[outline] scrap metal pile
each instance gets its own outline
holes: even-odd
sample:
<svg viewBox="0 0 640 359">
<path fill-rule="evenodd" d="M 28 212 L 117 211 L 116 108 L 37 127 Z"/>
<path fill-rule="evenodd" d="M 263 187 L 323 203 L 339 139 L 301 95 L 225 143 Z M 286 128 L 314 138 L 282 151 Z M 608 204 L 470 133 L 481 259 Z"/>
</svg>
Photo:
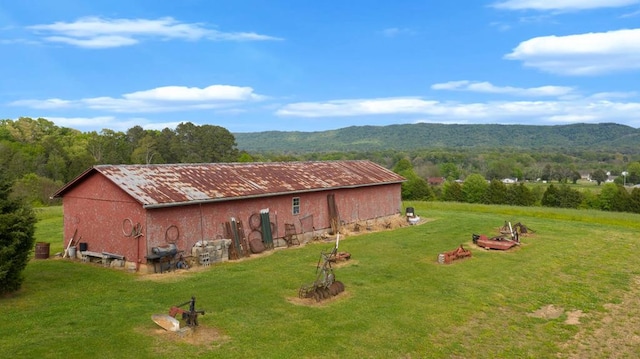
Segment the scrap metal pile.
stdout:
<svg viewBox="0 0 640 359">
<path fill-rule="evenodd" d="M 346 252 L 338 252 L 339 235 L 338 235 L 335 246 L 329 254 L 322 250 L 320 258 L 316 267 L 316 280 L 312 283 L 301 286 L 298 293 L 299 298 L 314 298 L 317 302 L 335 296 L 344 291 L 345 287 L 342 282 L 335 280 L 335 275 L 331 264 L 341 260 L 348 260 L 352 256 Z"/>
</svg>

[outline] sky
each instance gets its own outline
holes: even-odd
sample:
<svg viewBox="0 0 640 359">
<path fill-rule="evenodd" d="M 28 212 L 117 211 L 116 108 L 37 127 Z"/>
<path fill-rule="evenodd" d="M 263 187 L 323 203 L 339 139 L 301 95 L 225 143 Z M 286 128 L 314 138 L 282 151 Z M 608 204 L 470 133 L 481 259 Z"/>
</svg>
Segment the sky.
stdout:
<svg viewBox="0 0 640 359">
<path fill-rule="evenodd" d="M 640 128 L 640 0 L 406 0 L 386 1 L 354 0 L 290 1 L 278 0 L 38 0 L 4 1 L 0 1 L 0 119 L 45 118 L 58 125 L 87 132 L 105 129 L 124 131 L 137 125 L 147 129 L 175 128 L 180 122 L 221 126 L 234 133 L 272 131 L 320 131 L 367 125 L 380 126 L 411 123 L 556 125 L 612 122 Z"/>
</svg>

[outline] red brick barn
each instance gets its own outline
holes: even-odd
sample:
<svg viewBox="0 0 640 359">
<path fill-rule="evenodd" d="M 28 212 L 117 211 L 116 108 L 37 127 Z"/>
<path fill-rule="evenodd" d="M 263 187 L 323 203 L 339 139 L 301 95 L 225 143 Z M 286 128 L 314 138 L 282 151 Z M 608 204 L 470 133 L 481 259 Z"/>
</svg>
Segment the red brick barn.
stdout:
<svg viewBox="0 0 640 359">
<path fill-rule="evenodd" d="M 286 224 L 294 224 L 297 234 L 332 228 L 332 219 L 338 217 L 340 223 L 350 223 L 395 215 L 401 212 L 401 184 L 404 178 L 385 168 L 369 161 L 312 161 L 308 162 L 247 163 L 180 164 L 157 165 L 99 165 L 89 169 L 55 193 L 54 197 L 63 197 L 65 249 L 75 232 L 86 251 L 98 253 L 104 252 L 124 257 L 129 266 L 144 266 L 153 249 L 171 243 L 188 255 L 196 242 L 225 238 L 225 224 L 233 218 L 244 223 L 245 235 L 250 236 L 251 227 L 247 225 L 254 216 L 267 208 L 274 238 L 284 237 Z"/>
</svg>

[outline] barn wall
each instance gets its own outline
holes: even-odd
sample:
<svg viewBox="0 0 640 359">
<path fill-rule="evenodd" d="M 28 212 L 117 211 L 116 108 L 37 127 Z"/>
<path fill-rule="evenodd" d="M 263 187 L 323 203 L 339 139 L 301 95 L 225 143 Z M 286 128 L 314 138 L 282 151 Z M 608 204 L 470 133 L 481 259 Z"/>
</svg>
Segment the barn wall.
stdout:
<svg viewBox="0 0 640 359">
<path fill-rule="evenodd" d="M 150 253 L 152 247 L 165 245 L 169 242 L 175 242 L 179 249 L 188 253 L 195 243 L 200 240 L 210 240 L 224 237 L 223 223 L 228 221 L 233 217 L 238 221 L 242 221 L 246 236 L 250 237 L 252 231 L 250 217 L 254 214 L 259 214 L 260 210 L 269 208 L 271 222 L 274 224 L 273 238 L 282 238 L 285 233 L 285 223 L 293 223 L 299 233 L 303 230 L 301 221 L 305 221 L 306 230 L 312 231 L 311 226 L 318 230 L 326 229 L 330 227 L 327 195 L 333 194 L 341 221 L 348 223 L 387 216 L 399 213 L 401 208 L 400 184 L 392 184 L 361 188 L 324 191 L 222 202 L 184 206 L 149 209 L 146 223 L 148 247 L 145 252 Z M 300 212 L 297 216 L 292 214 L 292 200 L 295 196 L 300 198 Z"/>
<path fill-rule="evenodd" d="M 81 242 L 87 243 L 88 251 L 99 252 L 105 251 L 125 256 L 127 261 L 138 262 L 138 258 L 144 258 L 144 236 L 137 239 L 125 236 L 123 228 L 128 229 L 129 224 L 143 223 L 143 234 L 145 229 L 144 225 L 145 211 L 139 203 L 111 182 L 101 175 L 96 173 L 85 179 L 82 184 L 71 189 L 63 198 L 64 226 L 64 247 L 66 247 L 77 228 L 76 238 L 82 237 Z M 124 226 L 125 219 L 128 219 Z"/>
<path fill-rule="evenodd" d="M 86 177 L 81 184 L 70 189 L 63 197 L 64 223 L 64 244 L 65 248 L 77 228 L 77 237 L 82 236 L 81 242 L 88 243 L 88 250 L 96 252 L 109 252 L 125 256 L 127 261 L 142 264 L 146 263 L 145 255 L 151 254 L 151 248 L 175 242 L 178 248 L 188 254 L 197 241 L 224 238 L 223 223 L 229 221 L 231 217 L 243 222 L 246 236 L 250 237 L 252 232 L 250 217 L 268 208 L 274 228 L 273 238 L 282 238 L 285 233 L 285 223 L 294 223 L 298 233 L 305 231 L 324 230 L 330 227 L 327 195 L 333 194 L 341 221 L 350 223 L 383 217 L 399 213 L 401 209 L 400 184 L 382 185 L 349 189 L 342 189 L 211 203 L 151 209 L 146 210 L 135 200 L 98 172 Z M 129 231 L 129 225 L 140 223 L 144 235 L 138 239 L 125 235 L 125 229 Z M 292 214 L 292 200 L 295 196 L 300 198 L 300 214 Z"/>
</svg>

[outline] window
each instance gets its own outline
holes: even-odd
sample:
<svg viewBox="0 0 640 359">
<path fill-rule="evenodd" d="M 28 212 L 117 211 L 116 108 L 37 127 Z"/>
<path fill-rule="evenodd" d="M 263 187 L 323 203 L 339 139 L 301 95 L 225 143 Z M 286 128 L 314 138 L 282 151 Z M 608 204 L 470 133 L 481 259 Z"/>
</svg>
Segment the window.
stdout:
<svg viewBox="0 0 640 359">
<path fill-rule="evenodd" d="M 300 199 L 299 197 L 296 197 L 292 198 L 292 213 L 293 215 L 297 215 L 300 214 Z"/>
</svg>

